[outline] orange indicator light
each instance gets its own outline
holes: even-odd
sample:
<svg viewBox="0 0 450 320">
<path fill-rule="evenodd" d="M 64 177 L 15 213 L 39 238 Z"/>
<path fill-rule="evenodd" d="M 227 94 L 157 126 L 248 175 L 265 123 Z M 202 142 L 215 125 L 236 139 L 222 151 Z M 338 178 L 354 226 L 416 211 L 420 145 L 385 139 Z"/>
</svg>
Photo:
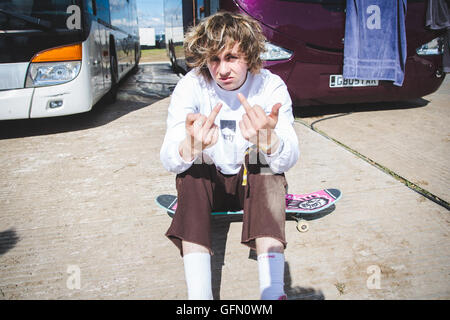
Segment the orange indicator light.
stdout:
<svg viewBox="0 0 450 320">
<path fill-rule="evenodd" d="M 82 48 L 81 44 L 75 44 L 77 45 L 72 45 L 59 47 L 46 50 L 40 52 L 33 57 L 31 62 L 50 62 L 67 61 L 71 61 L 82 60 Z"/>
</svg>

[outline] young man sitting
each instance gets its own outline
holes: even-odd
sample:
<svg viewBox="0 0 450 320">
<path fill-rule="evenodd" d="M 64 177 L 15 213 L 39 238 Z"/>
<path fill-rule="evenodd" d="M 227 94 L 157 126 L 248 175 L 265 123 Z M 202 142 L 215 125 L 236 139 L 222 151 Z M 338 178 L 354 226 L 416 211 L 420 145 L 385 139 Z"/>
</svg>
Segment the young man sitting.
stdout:
<svg viewBox="0 0 450 320">
<path fill-rule="evenodd" d="M 285 238 L 285 196 L 287 184 L 284 173 L 294 165 L 299 158 L 298 141 L 293 126 L 292 103 L 286 86 L 281 78 L 262 68 L 261 54 L 264 50 L 265 38 L 258 23 L 249 16 L 220 12 L 205 19 L 189 31 L 185 41 L 186 62 L 193 69 L 180 80 L 173 93 L 168 111 L 167 130 L 160 154 L 162 163 L 167 170 L 176 173 L 176 187 L 178 194 L 178 206 L 172 224 L 165 235 L 178 247 L 183 258 L 189 299 L 212 299 L 211 280 L 211 241 L 210 227 L 211 211 L 244 210 L 241 242 L 257 251 L 261 299 L 284 299 L 284 250 L 287 244 Z"/>
</svg>

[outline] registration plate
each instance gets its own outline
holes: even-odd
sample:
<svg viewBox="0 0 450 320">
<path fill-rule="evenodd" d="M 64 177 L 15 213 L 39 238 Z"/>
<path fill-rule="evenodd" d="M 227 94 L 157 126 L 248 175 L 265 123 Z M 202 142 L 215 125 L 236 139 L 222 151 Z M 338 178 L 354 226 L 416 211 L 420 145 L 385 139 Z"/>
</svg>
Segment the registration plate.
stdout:
<svg viewBox="0 0 450 320">
<path fill-rule="evenodd" d="M 354 87 L 363 87 L 374 86 L 378 86 L 378 80 L 370 80 L 348 79 L 344 79 L 342 75 L 330 75 L 329 82 L 329 87 L 332 88 Z"/>
</svg>

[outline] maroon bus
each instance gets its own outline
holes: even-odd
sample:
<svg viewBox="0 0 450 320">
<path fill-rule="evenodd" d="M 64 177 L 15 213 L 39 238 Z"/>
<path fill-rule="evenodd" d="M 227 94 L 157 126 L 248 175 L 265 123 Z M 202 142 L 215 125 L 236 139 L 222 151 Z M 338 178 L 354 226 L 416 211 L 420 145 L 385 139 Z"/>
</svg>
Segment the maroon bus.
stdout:
<svg viewBox="0 0 450 320">
<path fill-rule="evenodd" d="M 182 48 L 183 34 L 189 25 L 195 24 L 202 18 L 219 10 L 225 10 L 247 14 L 259 21 L 268 40 L 266 45 L 267 51 L 263 56 L 266 68 L 279 75 L 286 83 L 295 106 L 300 106 L 388 101 L 397 101 L 418 98 L 436 91 L 443 82 L 445 75 L 442 70 L 442 31 L 431 30 L 424 26 L 428 0 L 408 0 L 405 21 L 407 53 L 403 85 L 395 86 L 392 81 L 381 80 L 363 81 L 350 81 L 343 79 L 344 43 L 346 16 L 346 0 L 340 0 L 165 0 L 165 22 L 166 45 L 173 68 L 187 72 Z"/>
</svg>

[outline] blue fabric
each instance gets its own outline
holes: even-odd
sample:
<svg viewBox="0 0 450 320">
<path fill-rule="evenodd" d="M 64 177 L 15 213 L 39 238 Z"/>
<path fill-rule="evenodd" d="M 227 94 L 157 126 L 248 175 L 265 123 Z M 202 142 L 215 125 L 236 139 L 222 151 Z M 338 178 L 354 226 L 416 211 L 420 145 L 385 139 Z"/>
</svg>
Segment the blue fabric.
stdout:
<svg viewBox="0 0 450 320">
<path fill-rule="evenodd" d="M 344 48 L 344 58 L 343 77 L 350 79 L 377 80 L 393 80 L 395 85 L 400 86 L 403 84 L 406 58 L 406 43 L 405 18 L 407 5 L 405 0 L 347 0 Z"/>
</svg>

